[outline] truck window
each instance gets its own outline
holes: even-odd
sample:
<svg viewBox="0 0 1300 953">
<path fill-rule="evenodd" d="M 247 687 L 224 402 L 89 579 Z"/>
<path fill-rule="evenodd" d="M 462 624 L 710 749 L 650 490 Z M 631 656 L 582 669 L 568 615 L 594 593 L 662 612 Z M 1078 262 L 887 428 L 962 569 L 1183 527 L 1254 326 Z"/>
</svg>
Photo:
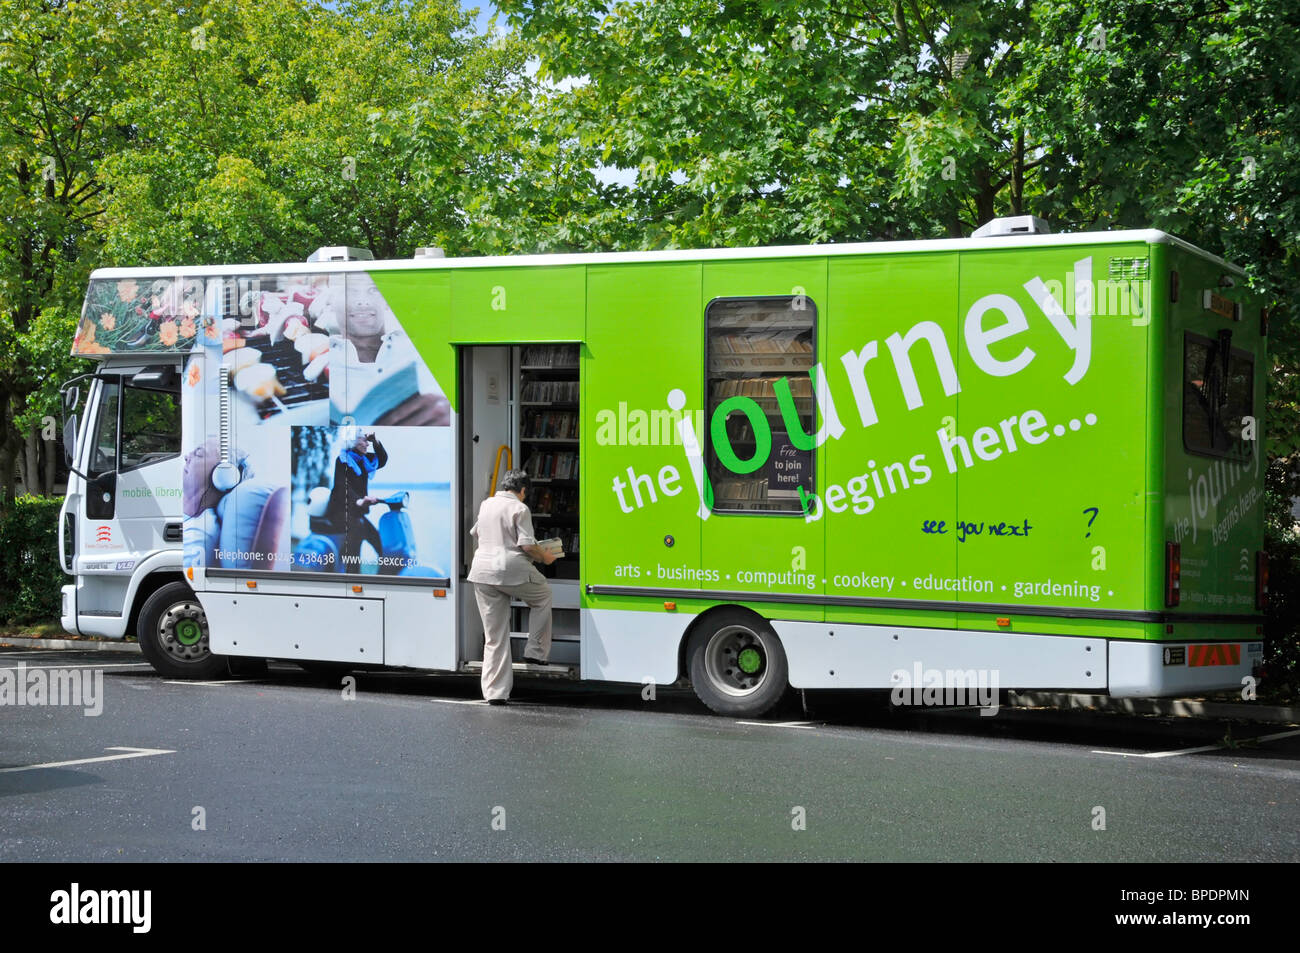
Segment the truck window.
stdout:
<svg viewBox="0 0 1300 953">
<path fill-rule="evenodd" d="M 715 512 L 801 513 L 800 486 L 810 495 L 814 490 L 812 449 L 799 449 L 815 431 L 813 390 L 809 371 L 814 361 L 816 309 L 810 298 L 800 295 L 713 300 L 707 308 L 708 417 L 704 425 L 709 434 L 707 459 Z"/>
<path fill-rule="evenodd" d="M 1241 457 L 1249 456 L 1249 446 L 1241 440 L 1243 418 L 1253 415 L 1254 362 L 1246 352 L 1232 350 L 1229 335 L 1216 340 L 1189 333 L 1185 335 L 1183 381 L 1183 435 L 1185 447 L 1189 452 L 1203 455 Z"/>
<path fill-rule="evenodd" d="M 127 471 L 179 455 L 181 440 L 181 417 L 179 395 L 175 392 L 142 388 L 130 385 L 123 387 L 122 398 L 121 471 Z"/>
</svg>

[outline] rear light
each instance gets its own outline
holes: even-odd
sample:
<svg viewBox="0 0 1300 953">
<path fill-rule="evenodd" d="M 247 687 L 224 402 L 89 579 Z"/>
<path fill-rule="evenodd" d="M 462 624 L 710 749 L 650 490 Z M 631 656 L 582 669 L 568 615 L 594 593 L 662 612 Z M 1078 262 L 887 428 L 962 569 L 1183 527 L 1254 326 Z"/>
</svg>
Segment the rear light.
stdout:
<svg viewBox="0 0 1300 953">
<path fill-rule="evenodd" d="M 1166 543 L 1165 603 L 1167 607 L 1177 606 L 1180 602 L 1180 545 L 1176 543 Z"/>
<path fill-rule="evenodd" d="M 1268 586 L 1269 578 L 1268 558 L 1266 553 L 1262 551 L 1256 551 L 1256 589 L 1255 606 L 1257 610 L 1263 611 L 1268 608 L 1268 597 L 1269 591 Z"/>
<path fill-rule="evenodd" d="M 1269 322 L 1269 312 L 1267 308 L 1261 308 L 1260 315 L 1260 335 L 1265 337 L 1268 336 Z"/>
<path fill-rule="evenodd" d="M 1179 273 L 1175 270 L 1170 271 L 1170 302 L 1175 303 L 1179 302 L 1180 292 L 1180 280 Z"/>
</svg>

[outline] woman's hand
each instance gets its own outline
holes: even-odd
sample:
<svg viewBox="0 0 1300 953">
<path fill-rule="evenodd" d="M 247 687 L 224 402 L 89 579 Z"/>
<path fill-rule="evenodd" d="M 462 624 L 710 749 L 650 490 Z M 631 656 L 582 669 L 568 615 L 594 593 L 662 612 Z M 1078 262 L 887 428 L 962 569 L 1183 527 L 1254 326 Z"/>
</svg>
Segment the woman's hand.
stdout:
<svg viewBox="0 0 1300 953">
<path fill-rule="evenodd" d="M 548 566 L 555 562 L 560 556 L 535 545 L 531 545 L 521 547 L 522 551 L 535 561 L 540 562 Z"/>
</svg>

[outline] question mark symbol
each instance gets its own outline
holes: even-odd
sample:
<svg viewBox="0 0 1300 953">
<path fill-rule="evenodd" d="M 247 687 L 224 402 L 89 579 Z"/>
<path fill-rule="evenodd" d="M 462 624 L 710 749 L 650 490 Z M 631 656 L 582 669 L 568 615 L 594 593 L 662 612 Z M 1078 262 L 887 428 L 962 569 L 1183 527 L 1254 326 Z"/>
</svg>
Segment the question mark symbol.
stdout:
<svg viewBox="0 0 1300 953">
<path fill-rule="evenodd" d="M 1089 530 L 1099 514 L 1099 509 L 1095 507 L 1084 508 L 1082 512 L 1085 514 L 1091 513 L 1092 515 L 1089 519 L 1088 524 Z M 1085 533 L 1085 537 L 1090 537 L 1090 531 Z"/>
</svg>

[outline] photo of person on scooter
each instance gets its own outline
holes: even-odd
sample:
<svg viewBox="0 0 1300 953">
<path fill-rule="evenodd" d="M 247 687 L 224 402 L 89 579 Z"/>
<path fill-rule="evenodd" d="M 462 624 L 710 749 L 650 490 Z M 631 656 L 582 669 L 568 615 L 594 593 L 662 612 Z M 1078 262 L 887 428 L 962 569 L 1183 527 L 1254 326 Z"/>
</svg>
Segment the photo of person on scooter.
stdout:
<svg viewBox="0 0 1300 953">
<path fill-rule="evenodd" d="M 379 532 L 367 516 L 370 507 L 380 502 L 380 498 L 369 495 L 369 480 L 372 475 L 388 463 L 388 454 L 374 432 L 356 426 L 340 427 L 332 490 L 326 510 L 326 519 L 344 533 L 342 558 L 345 569 L 360 563 L 362 541 L 369 542 L 377 554 L 384 552 Z"/>
<path fill-rule="evenodd" d="M 363 427 L 351 424 L 341 427 L 294 427 L 291 437 L 291 512 L 292 568 L 296 571 L 445 578 L 450 561 L 451 529 L 449 428 Z"/>
</svg>

